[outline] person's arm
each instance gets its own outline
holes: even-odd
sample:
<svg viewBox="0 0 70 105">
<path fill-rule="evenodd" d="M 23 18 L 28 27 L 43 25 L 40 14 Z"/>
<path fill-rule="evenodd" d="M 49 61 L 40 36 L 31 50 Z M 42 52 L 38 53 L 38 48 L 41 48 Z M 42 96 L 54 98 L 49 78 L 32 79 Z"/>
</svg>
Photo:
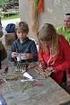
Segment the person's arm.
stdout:
<svg viewBox="0 0 70 105">
<path fill-rule="evenodd" d="M 70 46 L 68 42 L 66 41 L 68 40 L 64 40 L 66 39 L 62 36 L 60 43 L 61 45 L 62 51 L 64 55 L 63 55 L 65 60 L 64 60 L 62 64 L 59 64 L 59 65 L 54 68 L 58 70 L 56 71 L 61 70 L 65 70 L 70 69 Z"/>
<path fill-rule="evenodd" d="M 16 54 L 16 43 L 14 41 L 9 51 L 9 61 L 13 62 L 15 60 Z"/>
</svg>

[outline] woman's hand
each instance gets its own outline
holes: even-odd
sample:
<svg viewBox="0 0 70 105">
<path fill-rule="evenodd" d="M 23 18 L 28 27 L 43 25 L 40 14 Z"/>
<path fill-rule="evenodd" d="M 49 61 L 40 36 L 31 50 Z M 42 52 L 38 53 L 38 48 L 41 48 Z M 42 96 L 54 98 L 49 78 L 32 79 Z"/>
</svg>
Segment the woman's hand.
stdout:
<svg viewBox="0 0 70 105">
<path fill-rule="evenodd" d="M 53 66 L 55 63 L 56 59 L 56 55 L 51 55 L 48 61 L 47 62 L 48 67 L 49 66 Z"/>
<path fill-rule="evenodd" d="M 40 69 L 39 71 L 41 75 L 45 78 L 46 78 L 52 74 L 52 73 L 56 71 L 52 68 L 54 67 L 49 67 L 45 69 Z"/>
<path fill-rule="evenodd" d="M 44 68 L 45 70 L 47 66 L 48 65 L 43 62 L 40 62 L 39 65 L 40 68 L 44 70 Z"/>
<path fill-rule="evenodd" d="M 46 77 L 50 76 L 53 71 L 54 73 L 54 70 L 52 66 L 51 67 L 47 67 L 42 61 L 39 65 L 39 72 L 42 76 L 46 78 Z"/>
<path fill-rule="evenodd" d="M 53 67 L 48 67 L 44 70 L 45 72 L 45 77 L 51 76 L 50 75 L 54 72 L 56 71 L 54 70 Z"/>
<path fill-rule="evenodd" d="M 51 67 L 47 67 L 45 70 L 45 71 L 54 72 L 55 71 L 52 66 Z"/>
</svg>

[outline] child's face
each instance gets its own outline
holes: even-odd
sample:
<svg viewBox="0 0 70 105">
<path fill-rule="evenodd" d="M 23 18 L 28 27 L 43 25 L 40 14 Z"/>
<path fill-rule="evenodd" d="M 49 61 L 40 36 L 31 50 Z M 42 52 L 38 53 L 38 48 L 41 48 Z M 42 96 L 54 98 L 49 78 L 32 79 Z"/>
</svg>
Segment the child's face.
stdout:
<svg viewBox="0 0 70 105">
<path fill-rule="evenodd" d="M 17 30 L 17 35 L 18 39 L 22 40 L 26 38 L 27 37 L 27 33 L 23 31 Z"/>
</svg>

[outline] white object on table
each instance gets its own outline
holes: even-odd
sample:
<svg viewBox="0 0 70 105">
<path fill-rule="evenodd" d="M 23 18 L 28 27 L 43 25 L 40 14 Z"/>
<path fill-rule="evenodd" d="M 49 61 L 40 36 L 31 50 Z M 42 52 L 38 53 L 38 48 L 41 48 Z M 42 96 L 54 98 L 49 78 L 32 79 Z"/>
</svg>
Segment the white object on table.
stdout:
<svg viewBox="0 0 70 105">
<path fill-rule="evenodd" d="M 19 62 L 21 60 L 20 56 L 17 56 L 17 61 Z"/>
<path fill-rule="evenodd" d="M 25 72 L 23 75 L 23 76 L 28 78 L 29 79 L 33 79 L 33 78 L 29 73 Z"/>
</svg>

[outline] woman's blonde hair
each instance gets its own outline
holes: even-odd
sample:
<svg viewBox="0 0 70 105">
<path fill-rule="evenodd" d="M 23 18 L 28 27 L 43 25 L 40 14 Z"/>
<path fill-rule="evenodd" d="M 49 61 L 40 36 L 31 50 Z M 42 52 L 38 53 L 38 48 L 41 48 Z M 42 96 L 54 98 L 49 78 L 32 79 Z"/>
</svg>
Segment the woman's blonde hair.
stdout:
<svg viewBox="0 0 70 105">
<path fill-rule="evenodd" d="M 50 51 L 51 49 L 50 53 L 53 54 L 57 54 L 58 50 L 58 36 L 56 32 L 56 30 L 52 24 L 46 23 L 45 23 L 41 29 L 39 31 L 37 35 L 40 43 L 40 41 L 45 41 L 47 44 L 47 41 L 50 41 L 51 43 L 51 48 Z"/>
</svg>

